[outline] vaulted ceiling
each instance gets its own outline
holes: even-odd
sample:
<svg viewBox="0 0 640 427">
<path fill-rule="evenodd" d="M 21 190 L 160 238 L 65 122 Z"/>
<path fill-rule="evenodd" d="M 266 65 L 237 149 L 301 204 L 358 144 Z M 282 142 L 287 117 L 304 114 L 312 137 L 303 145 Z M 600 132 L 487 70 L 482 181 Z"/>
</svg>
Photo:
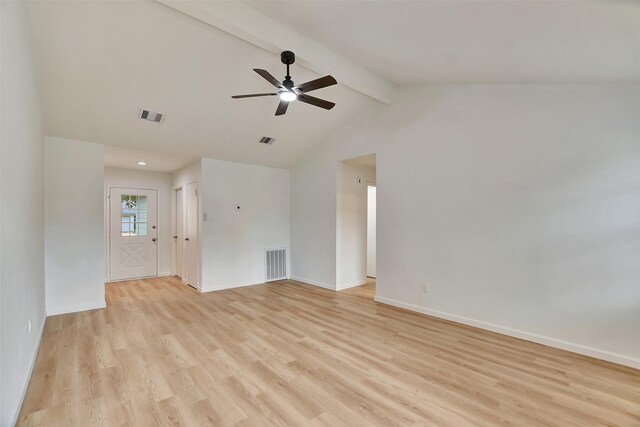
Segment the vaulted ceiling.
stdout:
<svg viewBox="0 0 640 427">
<path fill-rule="evenodd" d="M 469 82 L 640 82 L 640 4 L 636 2 L 490 1 L 258 1 L 241 4 L 253 13 L 245 28 L 235 31 L 183 13 L 166 5 L 186 3 L 180 0 L 150 1 L 30 2 L 30 9 L 39 64 L 47 135 L 106 144 L 109 166 L 134 167 L 142 155 L 153 159 L 148 169 L 170 171 L 202 157 L 288 168 L 314 145 L 325 141 L 331 134 L 358 115 L 381 104 L 397 84 Z M 245 36 L 261 17 L 273 23 L 262 29 L 266 39 L 277 33 L 296 46 L 309 46 L 309 52 L 296 52 L 302 60 L 291 68 L 295 82 L 304 82 L 331 71 L 341 83 L 313 94 L 337 103 L 333 110 L 326 111 L 296 102 L 283 117 L 275 117 L 276 98 L 230 99 L 235 94 L 272 91 L 270 85 L 251 70 L 263 67 L 280 79 L 284 76 L 276 39 L 260 42 Z M 165 114 L 165 121 L 158 125 L 137 118 L 141 107 Z M 228 2 L 186 2 L 214 12 L 229 6 Z M 266 146 L 256 143 L 263 135 L 276 138 L 274 145 Z"/>
<path fill-rule="evenodd" d="M 412 1 L 390 1 L 252 1 L 251 6 L 289 25 L 384 77 L 399 84 L 442 83 L 487 83 L 640 82 L 640 2 L 636 1 L 490 0 Z"/>
<path fill-rule="evenodd" d="M 198 158 L 203 157 L 280 167 L 288 167 L 314 144 L 324 140 L 334 130 L 377 103 L 377 102 L 340 84 L 312 94 L 336 103 L 336 108 L 327 111 L 301 103 L 292 104 L 284 116 L 274 117 L 277 102 L 275 98 L 232 100 L 230 95 L 271 91 L 275 89 L 251 69 L 263 67 L 282 80 L 286 69 L 278 56 L 273 54 L 156 2 L 119 1 L 103 2 L 32 2 L 30 9 L 41 73 L 46 134 L 137 150 L 137 155 L 122 149 L 107 149 L 109 166 L 134 168 L 145 151 L 165 155 L 160 168 L 157 162 L 147 162 L 149 170 L 172 170 Z M 160 125 L 137 118 L 140 107 L 165 114 L 165 121 Z M 291 71 L 295 81 L 301 83 L 320 76 L 295 64 Z M 275 137 L 276 142 L 268 146 L 257 143 L 262 136 Z"/>
</svg>

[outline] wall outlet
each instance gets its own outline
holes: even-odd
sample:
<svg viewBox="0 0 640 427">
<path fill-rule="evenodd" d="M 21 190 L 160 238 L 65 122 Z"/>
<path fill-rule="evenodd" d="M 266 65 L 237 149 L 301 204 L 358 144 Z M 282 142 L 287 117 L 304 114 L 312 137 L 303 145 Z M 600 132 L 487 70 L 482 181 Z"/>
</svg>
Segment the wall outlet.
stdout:
<svg viewBox="0 0 640 427">
<path fill-rule="evenodd" d="M 32 323 L 30 319 L 28 321 L 28 330 L 30 334 L 32 331 Z"/>
<path fill-rule="evenodd" d="M 203 213 L 203 222 L 207 222 L 208 220 L 208 215 L 207 213 Z"/>
<path fill-rule="evenodd" d="M 426 283 L 424 284 L 423 284 L 422 288 L 422 292 L 424 293 L 428 293 L 429 291 L 429 285 L 430 284 Z"/>
</svg>

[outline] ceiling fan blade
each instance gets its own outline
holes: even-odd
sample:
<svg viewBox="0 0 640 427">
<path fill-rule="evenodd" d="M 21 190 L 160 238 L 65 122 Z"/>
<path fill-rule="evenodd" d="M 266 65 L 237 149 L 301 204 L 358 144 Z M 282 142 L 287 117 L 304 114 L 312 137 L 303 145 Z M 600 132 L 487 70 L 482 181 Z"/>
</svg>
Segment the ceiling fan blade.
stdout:
<svg viewBox="0 0 640 427">
<path fill-rule="evenodd" d="M 285 114 L 288 107 L 289 103 L 288 101 L 282 101 L 282 99 L 278 105 L 275 115 L 276 116 L 284 115 Z"/>
<path fill-rule="evenodd" d="M 322 77 L 302 84 L 295 87 L 302 93 L 304 93 L 319 89 L 337 84 L 336 79 L 330 75 Z"/>
<path fill-rule="evenodd" d="M 284 87 L 280 81 L 279 81 L 267 71 L 262 69 L 252 69 L 269 82 L 274 86 L 281 89 L 284 88 Z"/>
<path fill-rule="evenodd" d="M 263 93 L 259 94 L 255 94 L 239 95 L 232 96 L 233 99 L 248 98 L 253 97 L 272 96 L 279 95 L 276 93 Z"/>
<path fill-rule="evenodd" d="M 309 104 L 328 110 L 332 109 L 335 105 L 335 103 L 331 102 L 318 98 L 303 94 L 299 94 L 297 98 L 298 101 Z"/>
</svg>

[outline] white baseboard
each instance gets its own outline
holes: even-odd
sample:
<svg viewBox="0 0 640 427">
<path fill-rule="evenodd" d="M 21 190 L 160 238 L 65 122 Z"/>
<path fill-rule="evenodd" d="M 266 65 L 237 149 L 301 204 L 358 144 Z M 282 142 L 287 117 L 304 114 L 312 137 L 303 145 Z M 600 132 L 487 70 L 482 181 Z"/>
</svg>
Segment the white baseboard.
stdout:
<svg viewBox="0 0 640 427">
<path fill-rule="evenodd" d="M 158 274 L 158 277 L 165 277 L 174 275 L 172 273 L 172 272 L 163 272 Z"/>
<path fill-rule="evenodd" d="M 37 345 L 33 354 L 31 358 L 29 370 L 26 383 L 23 386 L 19 401 L 19 404 L 15 411 L 13 418 L 13 422 L 11 425 L 16 426 L 18 419 L 24 400 L 33 371 L 33 370 L 42 339 L 47 316 L 45 315 L 41 324 L 39 328 L 38 338 Z"/>
<path fill-rule="evenodd" d="M 375 301 L 381 303 L 405 309 L 427 315 L 463 324 L 521 339 L 591 357 L 635 368 L 640 370 L 640 359 L 614 353 L 578 344 L 568 342 L 544 336 L 472 319 L 440 311 L 418 306 L 383 297 L 376 296 Z"/>
<path fill-rule="evenodd" d="M 255 280 L 250 282 L 240 282 L 214 286 L 216 287 L 204 287 L 204 285 L 200 291 L 202 293 L 218 291 L 238 288 L 242 287 L 260 285 L 265 283 L 263 282 L 258 284 Z"/>
<path fill-rule="evenodd" d="M 65 314 L 79 312 L 97 309 L 101 309 L 106 308 L 106 301 L 103 300 L 99 302 L 85 303 L 72 306 L 56 307 L 49 309 L 47 309 L 47 317 L 50 316 Z"/>
<path fill-rule="evenodd" d="M 315 286 L 335 291 L 336 289 L 334 285 L 324 283 L 296 276 L 291 276 L 290 279 L 296 281 Z"/>
<path fill-rule="evenodd" d="M 337 290 L 340 291 L 348 289 L 359 286 L 365 285 L 366 283 L 366 278 L 363 282 L 362 280 L 349 283 L 345 285 L 341 285 Z"/>
</svg>

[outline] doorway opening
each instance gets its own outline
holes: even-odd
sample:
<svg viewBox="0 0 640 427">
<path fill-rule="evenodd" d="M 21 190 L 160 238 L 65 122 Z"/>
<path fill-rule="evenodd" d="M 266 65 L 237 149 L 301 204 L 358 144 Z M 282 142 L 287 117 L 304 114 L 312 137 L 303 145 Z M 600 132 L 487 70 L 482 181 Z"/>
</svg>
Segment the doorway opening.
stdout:
<svg viewBox="0 0 640 427">
<path fill-rule="evenodd" d="M 375 183 L 370 183 L 367 187 L 367 259 L 366 276 L 371 279 L 375 280 L 376 276 L 376 193 L 377 189 Z"/>
<path fill-rule="evenodd" d="M 339 162 L 337 174 L 337 211 L 336 268 L 336 289 L 340 291 L 348 289 L 347 293 L 365 297 L 371 299 L 375 298 L 376 258 L 376 154 L 372 154 L 350 159 Z"/>
</svg>

